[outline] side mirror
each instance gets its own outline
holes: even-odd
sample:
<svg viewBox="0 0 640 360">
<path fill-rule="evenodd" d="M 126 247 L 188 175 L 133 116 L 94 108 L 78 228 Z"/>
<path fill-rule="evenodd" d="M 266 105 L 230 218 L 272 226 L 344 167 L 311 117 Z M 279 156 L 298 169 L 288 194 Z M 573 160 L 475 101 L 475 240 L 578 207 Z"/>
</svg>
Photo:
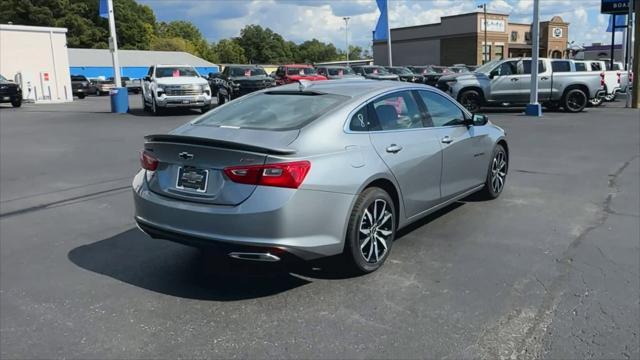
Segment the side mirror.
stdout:
<svg viewBox="0 0 640 360">
<path fill-rule="evenodd" d="M 488 122 L 488 116 L 483 114 L 474 114 L 470 122 L 471 122 L 471 125 L 478 126 L 482 126 L 487 124 Z"/>
</svg>

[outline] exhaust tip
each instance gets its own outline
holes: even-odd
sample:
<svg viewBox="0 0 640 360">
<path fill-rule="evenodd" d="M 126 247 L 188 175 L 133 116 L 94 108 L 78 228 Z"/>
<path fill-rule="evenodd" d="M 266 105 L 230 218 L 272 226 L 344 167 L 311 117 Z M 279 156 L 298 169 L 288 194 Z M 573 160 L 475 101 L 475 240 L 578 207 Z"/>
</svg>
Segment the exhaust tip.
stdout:
<svg viewBox="0 0 640 360">
<path fill-rule="evenodd" d="M 237 252 L 232 252 L 228 254 L 231 258 L 243 260 L 257 261 L 266 262 L 275 262 L 280 261 L 280 257 L 277 256 L 270 253 L 259 253 Z"/>
</svg>

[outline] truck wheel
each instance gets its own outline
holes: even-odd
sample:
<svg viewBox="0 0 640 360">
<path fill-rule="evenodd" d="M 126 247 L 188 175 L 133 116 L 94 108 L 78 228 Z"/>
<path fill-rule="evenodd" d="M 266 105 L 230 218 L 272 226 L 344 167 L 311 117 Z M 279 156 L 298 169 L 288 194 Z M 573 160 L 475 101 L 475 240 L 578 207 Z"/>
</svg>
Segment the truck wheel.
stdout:
<svg viewBox="0 0 640 360">
<path fill-rule="evenodd" d="M 567 91 L 568 92 L 564 95 L 562 103 L 565 110 L 567 112 L 575 113 L 580 112 L 585 108 L 588 102 L 588 98 L 584 91 L 578 88 L 574 88 Z"/>
<path fill-rule="evenodd" d="M 612 102 L 615 101 L 616 97 L 617 97 L 617 93 L 612 93 L 614 94 L 609 94 L 605 95 L 604 100 L 608 102 Z"/>
<path fill-rule="evenodd" d="M 603 97 L 597 97 L 593 99 L 591 99 L 589 100 L 589 104 L 592 106 L 597 107 L 601 105 L 603 103 L 604 99 Z"/>
<path fill-rule="evenodd" d="M 473 113 L 479 112 L 482 104 L 482 98 L 479 92 L 475 90 L 467 90 L 462 92 L 459 96 L 459 100 L 460 104 L 464 106 L 468 110 Z"/>
<path fill-rule="evenodd" d="M 85 98 L 85 94 L 83 92 L 82 94 L 78 94 L 78 98 L 80 99 L 84 99 Z"/>
<path fill-rule="evenodd" d="M 210 105 L 206 105 L 202 107 L 201 106 L 201 110 L 200 108 L 202 114 L 203 114 L 207 112 L 211 109 Z"/>
<path fill-rule="evenodd" d="M 223 95 L 218 92 L 217 96 L 218 102 L 218 106 L 222 105 L 229 101 L 229 96 L 227 95 Z"/>
<path fill-rule="evenodd" d="M 20 99 L 15 100 L 11 101 L 12 106 L 18 108 L 16 107 L 21 107 L 22 100 Z"/>
</svg>

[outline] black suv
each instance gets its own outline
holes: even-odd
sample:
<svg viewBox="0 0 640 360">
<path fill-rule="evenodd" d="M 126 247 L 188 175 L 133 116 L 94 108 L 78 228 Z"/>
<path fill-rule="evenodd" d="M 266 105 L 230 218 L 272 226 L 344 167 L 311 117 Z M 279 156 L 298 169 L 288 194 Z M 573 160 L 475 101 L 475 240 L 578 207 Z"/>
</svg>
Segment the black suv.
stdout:
<svg viewBox="0 0 640 360">
<path fill-rule="evenodd" d="M 19 85 L 12 82 L 0 75 L 0 103 L 11 103 L 13 107 L 20 107 L 22 102 L 22 92 Z"/>
<path fill-rule="evenodd" d="M 227 65 L 221 73 L 210 73 L 208 79 L 212 92 L 212 96 L 217 96 L 219 106 L 230 100 L 255 91 L 270 87 L 275 86 L 275 80 L 268 75 L 262 67 L 251 65 Z"/>
<path fill-rule="evenodd" d="M 84 99 L 86 95 L 90 92 L 91 84 L 89 80 L 83 75 L 71 75 L 71 80 L 72 90 L 73 96 L 77 96 L 80 99 Z"/>
<path fill-rule="evenodd" d="M 356 74 L 363 76 L 367 79 L 380 80 L 399 80 L 399 76 L 391 73 L 382 66 L 372 65 L 365 65 L 361 66 L 352 66 L 352 68 Z"/>
<path fill-rule="evenodd" d="M 407 68 L 411 70 L 415 74 L 422 76 L 425 84 L 435 86 L 439 79 L 444 75 L 453 73 L 447 68 L 443 66 L 428 65 L 423 66 L 408 66 Z"/>
</svg>

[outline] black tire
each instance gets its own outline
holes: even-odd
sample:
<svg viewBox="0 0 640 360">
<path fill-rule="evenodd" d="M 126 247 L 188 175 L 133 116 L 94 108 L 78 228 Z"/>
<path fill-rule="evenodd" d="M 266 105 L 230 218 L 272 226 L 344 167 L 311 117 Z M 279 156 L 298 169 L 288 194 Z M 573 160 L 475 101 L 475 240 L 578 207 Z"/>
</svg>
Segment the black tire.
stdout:
<svg viewBox="0 0 640 360">
<path fill-rule="evenodd" d="M 370 273 L 381 267 L 389 256 L 396 232 L 396 210 L 392 199 L 386 191 L 376 187 L 366 189 L 361 193 L 356 202 L 350 216 L 344 254 L 347 259 L 358 273 Z M 372 230 L 378 235 L 382 237 L 382 241 L 378 236 L 367 237 L 365 230 L 370 234 Z"/>
<path fill-rule="evenodd" d="M 202 114 L 206 113 L 207 112 L 211 109 L 211 106 L 210 105 L 206 105 L 202 107 L 201 106 L 201 110 L 200 108 Z"/>
<path fill-rule="evenodd" d="M 22 101 L 21 99 L 19 99 L 11 101 L 12 106 L 15 108 L 21 107 Z"/>
<path fill-rule="evenodd" d="M 588 106 L 599 107 L 604 102 L 604 98 L 602 97 L 596 97 L 598 98 L 590 99 L 588 105 Z"/>
<path fill-rule="evenodd" d="M 227 95 L 222 95 L 219 91 L 217 95 L 218 102 L 218 106 L 225 104 L 225 103 L 230 101 L 229 96 Z"/>
<path fill-rule="evenodd" d="M 476 90 L 464 90 L 458 97 L 459 103 L 472 113 L 476 113 L 480 111 L 482 104 L 482 97 L 480 93 Z"/>
<path fill-rule="evenodd" d="M 482 199 L 491 200 L 500 196 L 504 188 L 508 171 L 509 163 L 508 155 L 503 145 L 497 144 L 493 151 L 491 159 L 489 163 L 484 188 L 477 193 Z M 501 180 L 496 180 L 496 175 L 502 174 L 500 177 Z M 504 162 L 503 166 L 500 165 L 500 158 L 502 158 Z M 496 181 L 501 182 L 499 187 L 496 187 Z"/>
<path fill-rule="evenodd" d="M 80 99 L 84 99 L 86 95 L 84 93 L 82 94 L 78 94 L 78 98 Z"/>
<path fill-rule="evenodd" d="M 588 102 L 588 97 L 586 93 L 582 90 L 578 88 L 574 88 L 568 90 L 564 95 L 562 101 L 562 105 L 566 112 L 577 113 L 583 111 L 586 106 Z"/>
<path fill-rule="evenodd" d="M 148 112 L 150 109 L 148 105 L 144 96 L 144 92 L 141 97 L 142 98 L 143 112 Z"/>
</svg>

